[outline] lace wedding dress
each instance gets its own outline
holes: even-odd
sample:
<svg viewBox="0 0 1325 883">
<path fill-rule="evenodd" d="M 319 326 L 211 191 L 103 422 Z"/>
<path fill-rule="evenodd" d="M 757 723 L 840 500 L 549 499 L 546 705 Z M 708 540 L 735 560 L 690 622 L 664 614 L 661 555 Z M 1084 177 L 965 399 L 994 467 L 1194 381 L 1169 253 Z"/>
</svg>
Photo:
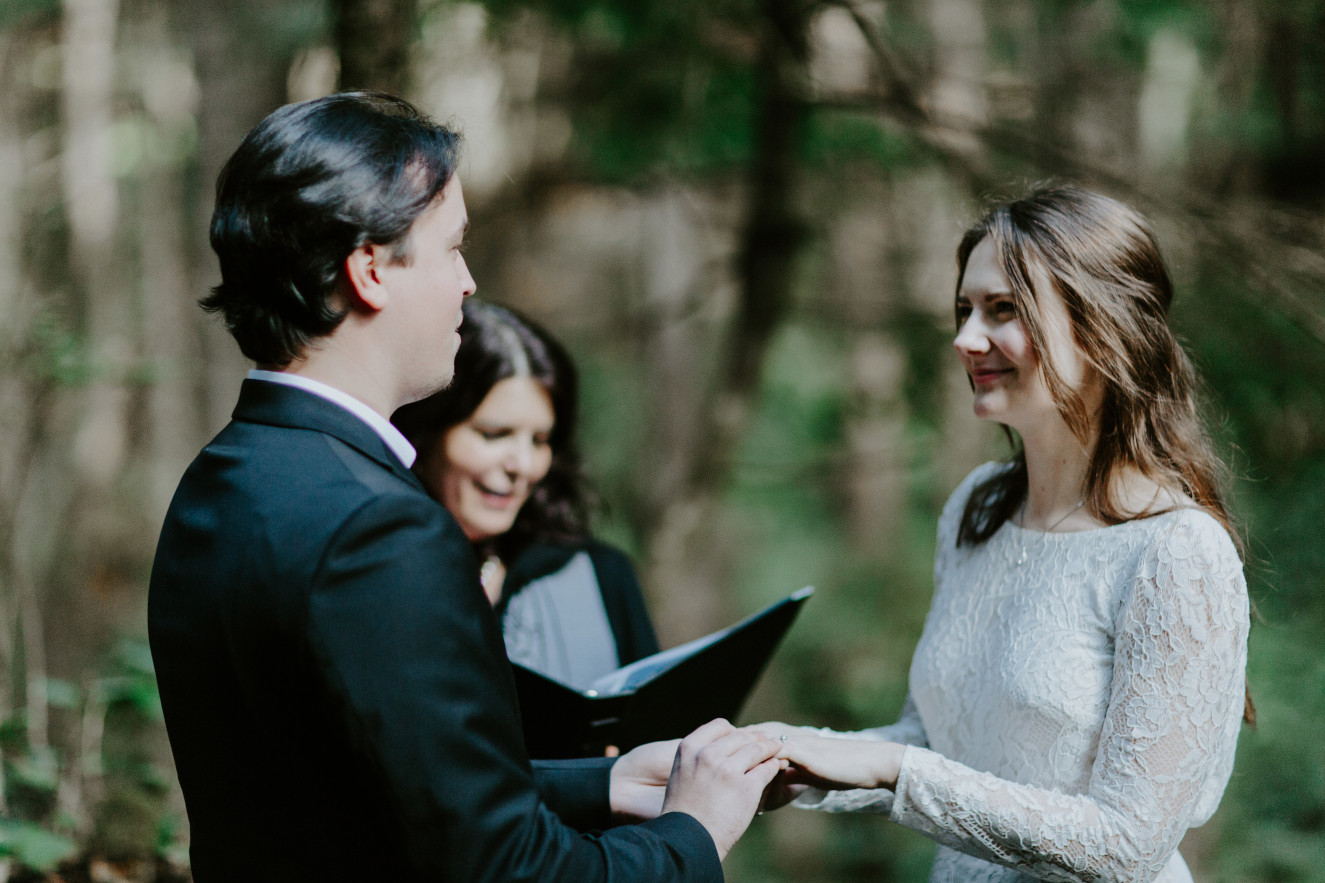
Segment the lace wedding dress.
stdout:
<svg viewBox="0 0 1325 883">
<path fill-rule="evenodd" d="M 939 842 L 930 881 L 1189 881 L 1191 877 L 1176 848 L 1185 831 L 1211 818 L 1230 775 L 1243 706 L 1249 607 L 1240 560 L 1226 531 L 1207 513 L 1192 508 L 1082 533 L 1040 533 L 1006 523 L 985 544 L 956 548 L 957 527 L 970 489 L 1001 466 L 989 463 L 972 472 L 947 502 L 939 523 L 934 598 L 910 668 L 909 695 L 896 725 L 853 733 L 822 732 L 826 735 L 907 743 L 896 790 L 810 792 L 796 802 L 814 810 L 879 812 Z"/>
</svg>

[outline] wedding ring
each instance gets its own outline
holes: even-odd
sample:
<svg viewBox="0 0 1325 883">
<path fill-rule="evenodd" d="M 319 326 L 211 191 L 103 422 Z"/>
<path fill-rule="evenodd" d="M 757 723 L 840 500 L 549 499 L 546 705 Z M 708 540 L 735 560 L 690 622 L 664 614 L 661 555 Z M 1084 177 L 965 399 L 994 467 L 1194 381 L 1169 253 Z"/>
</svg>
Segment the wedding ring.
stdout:
<svg viewBox="0 0 1325 883">
<path fill-rule="evenodd" d="M 779 737 L 779 741 L 784 744 L 789 741 L 789 736 L 785 734 L 781 734 Z"/>
</svg>

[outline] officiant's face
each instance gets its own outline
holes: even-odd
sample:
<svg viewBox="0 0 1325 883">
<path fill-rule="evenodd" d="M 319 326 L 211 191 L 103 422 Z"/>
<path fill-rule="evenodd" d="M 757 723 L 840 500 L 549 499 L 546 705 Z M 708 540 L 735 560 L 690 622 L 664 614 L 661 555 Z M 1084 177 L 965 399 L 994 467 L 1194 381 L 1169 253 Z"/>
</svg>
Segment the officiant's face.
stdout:
<svg viewBox="0 0 1325 883">
<path fill-rule="evenodd" d="M 551 436 L 556 418 L 547 391 L 532 378 L 515 376 L 497 382 L 469 419 L 451 428 L 438 439 L 440 456 L 433 458 L 436 465 L 425 482 L 430 492 L 444 504 L 472 542 L 498 536 L 510 530 L 519 512 L 536 485 L 548 474 L 552 459 Z"/>
</svg>

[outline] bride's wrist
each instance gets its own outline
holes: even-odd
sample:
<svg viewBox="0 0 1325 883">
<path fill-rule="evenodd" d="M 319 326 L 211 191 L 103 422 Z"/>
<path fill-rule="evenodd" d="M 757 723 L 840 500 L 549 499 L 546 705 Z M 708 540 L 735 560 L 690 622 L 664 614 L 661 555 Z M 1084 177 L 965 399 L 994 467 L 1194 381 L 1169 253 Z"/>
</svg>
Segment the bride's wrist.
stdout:
<svg viewBox="0 0 1325 883">
<path fill-rule="evenodd" d="M 876 788 L 883 788 L 895 790 L 900 771 L 901 762 L 906 746 L 896 743 L 888 742 L 883 744 L 876 771 Z"/>
</svg>

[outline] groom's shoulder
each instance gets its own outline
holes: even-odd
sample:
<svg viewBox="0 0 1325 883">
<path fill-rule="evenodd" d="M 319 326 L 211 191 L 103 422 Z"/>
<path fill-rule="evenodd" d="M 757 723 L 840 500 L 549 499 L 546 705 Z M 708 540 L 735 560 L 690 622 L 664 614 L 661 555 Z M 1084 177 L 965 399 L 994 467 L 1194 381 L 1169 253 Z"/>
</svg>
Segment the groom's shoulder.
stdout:
<svg viewBox="0 0 1325 883">
<path fill-rule="evenodd" d="M 175 502 L 188 511 L 212 511 L 219 516 L 252 517 L 281 534 L 282 525 L 322 533 L 361 507 L 386 505 L 400 512 L 413 511 L 416 519 L 432 520 L 441 517 L 440 509 L 401 465 L 393 468 L 341 437 L 311 428 L 233 421 L 202 449 L 182 478 Z"/>
<path fill-rule="evenodd" d="M 315 428 L 280 426 L 233 422 L 199 454 L 199 460 L 210 459 L 233 463 L 244 471 L 246 480 L 259 482 L 263 489 L 277 492 L 297 489 L 302 493 L 324 492 L 427 499 L 426 495 L 403 466 L 388 467 L 384 445 L 382 454 L 371 455 L 362 449 L 370 445 L 352 443 L 344 438 Z"/>
</svg>

